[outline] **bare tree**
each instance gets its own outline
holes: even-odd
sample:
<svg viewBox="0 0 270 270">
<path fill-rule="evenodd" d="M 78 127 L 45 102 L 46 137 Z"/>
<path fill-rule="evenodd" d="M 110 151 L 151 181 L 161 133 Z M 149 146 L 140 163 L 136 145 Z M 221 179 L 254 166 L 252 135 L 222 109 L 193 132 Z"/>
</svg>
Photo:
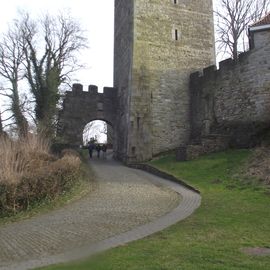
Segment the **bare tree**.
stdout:
<svg viewBox="0 0 270 270">
<path fill-rule="evenodd" d="M 111 125 L 105 122 L 103 122 L 100 131 L 102 134 L 106 135 L 107 139 L 107 143 L 111 143 L 115 140 L 114 139 L 113 129 Z"/>
<path fill-rule="evenodd" d="M 2 135 L 4 131 L 3 128 L 2 118 L 2 114 L 0 110 L 0 137 Z"/>
<path fill-rule="evenodd" d="M 22 64 L 24 60 L 24 51 L 23 53 L 24 42 L 20 28 L 16 21 L 15 21 L 13 26 L 8 29 L 7 33 L 3 35 L 2 39 L 0 41 L 0 76 L 4 82 L 0 90 L 0 94 L 10 99 L 9 111 L 11 115 L 8 120 L 14 119 L 18 130 L 19 136 L 26 136 L 28 129 L 28 123 L 23 113 L 23 103 L 21 102 L 19 88 L 19 82 L 23 79 L 24 73 L 22 69 Z"/>
<path fill-rule="evenodd" d="M 104 137 L 107 137 L 107 142 L 112 142 L 113 140 L 113 134 L 111 126 L 104 121 L 100 120 L 96 120 L 87 124 L 84 129 L 83 134 L 83 138 L 84 144 L 85 144 L 91 140 L 93 138 L 94 138 L 98 141 L 104 140 Z"/>
<path fill-rule="evenodd" d="M 20 135 L 26 135 L 29 126 L 25 116 L 32 118 L 33 122 L 37 124 L 38 130 L 47 131 L 48 136 L 54 134 L 57 115 L 57 107 L 59 103 L 61 86 L 69 82 L 70 76 L 82 66 L 78 62 L 77 57 L 80 50 L 87 47 L 87 41 L 79 23 L 68 15 L 46 16 L 39 20 L 32 20 L 27 13 L 22 12 L 18 15 L 19 19 L 15 21 L 0 41 L 0 73 L 1 83 L 0 94 L 11 100 L 8 110 L 10 111 L 8 119 L 2 119 L 2 121 L 14 119 Z M 22 100 L 22 93 L 19 89 L 20 83 L 24 78 L 28 83 L 33 100 L 27 98 Z M 29 109 L 34 107 L 34 118 Z"/>
<path fill-rule="evenodd" d="M 262 18 L 267 12 L 269 5 L 270 0 L 217 0 L 217 10 L 215 11 L 216 19 L 216 31 L 217 37 L 218 49 L 224 53 L 229 53 L 235 61 L 238 59 L 238 55 L 240 50 L 245 48 L 246 34 L 248 25 Z"/>
<path fill-rule="evenodd" d="M 57 107 L 60 97 L 60 86 L 68 82 L 71 74 L 81 68 L 77 61 L 77 55 L 81 49 L 86 48 L 86 39 L 79 23 L 68 15 L 60 15 L 55 17 L 47 15 L 39 21 L 32 21 L 27 13 L 22 16 L 23 34 L 26 44 L 24 51 L 26 62 L 26 77 L 30 86 L 30 89 L 35 99 L 35 114 L 38 125 L 41 130 L 46 130 L 51 136 L 54 131 Z M 43 44 L 39 41 L 43 39 Z M 43 49 L 39 49 L 42 45 Z"/>
<path fill-rule="evenodd" d="M 101 140 L 100 139 L 101 133 L 102 135 L 103 126 L 99 120 L 95 120 L 90 122 L 85 126 L 83 133 L 83 140 L 84 144 L 86 144 L 93 139 L 97 141 Z"/>
</svg>

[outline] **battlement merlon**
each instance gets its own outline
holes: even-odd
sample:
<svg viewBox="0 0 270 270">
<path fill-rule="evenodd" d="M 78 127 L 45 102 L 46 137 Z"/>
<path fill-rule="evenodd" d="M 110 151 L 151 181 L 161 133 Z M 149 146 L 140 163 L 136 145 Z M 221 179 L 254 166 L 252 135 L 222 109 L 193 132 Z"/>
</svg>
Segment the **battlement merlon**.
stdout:
<svg viewBox="0 0 270 270">
<path fill-rule="evenodd" d="M 259 50 L 264 46 L 265 47 L 269 47 L 269 43 L 270 33 L 269 28 L 270 30 L 270 25 L 266 25 L 268 26 L 262 30 L 265 32 L 261 33 L 259 30 L 258 33 L 255 31 L 250 38 L 253 38 L 252 43 L 257 42 L 256 45 L 258 46 L 250 46 L 250 50 L 240 53 L 238 57 L 237 61 L 236 61 L 231 58 L 226 59 L 220 62 L 219 63 L 219 69 L 214 65 L 204 68 L 202 73 L 199 71 L 195 72 L 190 75 L 190 81 L 191 85 L 195 85 L 196 83 L 203 82 L 210 80 L 214 78 L 219 75 L 220 76 L 234 70 L 235 68 L 239 67 L 239 65 L 247 64 L 249 59 L 250 55 Z M 258 36 L 254 36 L 254 33 L 258 34 L 256 35 Z M 248 33 L 251 34 L 252 32 Z"/>
<path fill-rule="evenodd" d="M 78 96 L 90 94 L 91 96 L 96 95 L 107 97 L 116 97 L 117 95 L 117 89 L 113 87 L 105 87 L 103 88 L 103 92 L 98 92 L 98 86 L 94 85 L 89 85 L 88 87 L 88 91 L 84 91 L 84 88 L 82 84 L 76 83 L 72 85 L 72 91 L 67 91 L 66 93 L 67 95 Z"/>
<path fill-rule="evenodd" d="M 235 61 L 231 58 L 226 59 L 220 62 L 219 63 L 219 67 L 218 69 L 216 65 L 212 65 L 205 68 L 201 71 L 198 71 L 191 73 L 190 78 L 190 83 L 193 85 L 200 82 L 208 81 L 215 78 L 216 76 L 220 76 L 234 70 L 234 68 L 241 64 L 248 59 L 249 56 L 251 51 L 246 51 L 248 52 L 241 53 L 237 62 Z"/>
</svg>

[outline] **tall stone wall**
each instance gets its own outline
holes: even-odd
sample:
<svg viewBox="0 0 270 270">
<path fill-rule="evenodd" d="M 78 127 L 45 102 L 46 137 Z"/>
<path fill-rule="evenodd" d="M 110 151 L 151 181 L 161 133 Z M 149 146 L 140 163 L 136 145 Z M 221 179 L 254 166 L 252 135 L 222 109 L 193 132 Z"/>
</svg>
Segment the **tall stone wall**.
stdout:
<svg viewBox="0 0 270 270">
<path fill-rule="evenodd" d="M 123 109 L 130 109 L 124 122 L 128 125 L 127 138 L 126 159 L 130 161 L 138 161 L 150 159 L 155 155 L 174 148 L 188 141 L 190 129 L 189 116 L 189 95 L 188 86 L 190 73 L 198 69 L 214 63 L 214 46 L 212 0 L 202 0 L 180 1 L 176 4 L 171 0 L 136 0 L 132 1 L 116 1 L 116 20 L 115 87 L 123 86 L 119 89 L 127 106 Z M 121 55 L 119 55 L 118 44 L 121 39 L 128 41 L 121 50 Z M 118 10 L 130 10 L 131 2 L 133 2 L 133 12 L 126 12 L 122 16 Z M 119 65 L 125 66 L 124 73 L 120 72 Z M 131 25 L 131 20 L 134 24 L 129 29 L 126 24 Z M 119 83 L 121 79 L 125 80 L 125 84 Z M 124 91 L 128 92 L 129 99 L 125 95 Z"/>
<path fill-rule="evenodd" d="M 220 63 L 219 71 L 214 66 L 204 69 L 203 74 L 195 73 L 191 75 L 191 120 L 192 128 L 191 139 L 196 141 L 204 135 L 213 134 L 218 134 L 229 135 L 231 146 L 244 147 L 252 146 L 257 143 L 262 133 L 270 127 L 270 31 L 256 33 L 254 40 L 255 48 L 248 52 L 240 55 L 238 64 L 230 59 L 224 61 Z"/>
<path fill-rule="evenodd" d="M 129 120 L 131 88 L 132 68 L 133 42 L 134 37 L 133 36 L 133 12 L 134 14 L 133 5 L 133 0 L 115 0 L 115 31 L 114 54 L 114 87 L 118 89 L 118 94 L 117 98 L 118 102 L 117 117 L 117 124 L 116 129 L 118 145 L 115 150 L 118 158 L 123 160 L 127 160 L 128 135 L 130 122 Z"/>
</svg>

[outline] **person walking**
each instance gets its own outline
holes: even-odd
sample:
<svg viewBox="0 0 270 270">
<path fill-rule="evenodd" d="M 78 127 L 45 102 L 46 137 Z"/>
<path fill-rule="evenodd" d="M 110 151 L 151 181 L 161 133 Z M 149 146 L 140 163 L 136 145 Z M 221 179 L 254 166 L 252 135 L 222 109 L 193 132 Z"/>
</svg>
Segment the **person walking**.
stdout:
<svg viewBox="0 0 270 270">
<path fill-rule="evenodd" d="M 100 156 L 101 146 L 98 144 L 96 145 L 97 157 L 100 158 Z"/>
<path fill-rule="evenodd" d="M 101 149 L 103 154 L 103 158 L 106 159 L 107 145 L 105 144 L 103 144 L 102 149 Z"/>
<path fill-rule="evenodd" d="M 95 144 L 93 142 L 89 142 L 88 145 L 88 150 L 90 159 L 92 159 L 93 155 L 93 152 L 95 148 Z"/>
</svg>

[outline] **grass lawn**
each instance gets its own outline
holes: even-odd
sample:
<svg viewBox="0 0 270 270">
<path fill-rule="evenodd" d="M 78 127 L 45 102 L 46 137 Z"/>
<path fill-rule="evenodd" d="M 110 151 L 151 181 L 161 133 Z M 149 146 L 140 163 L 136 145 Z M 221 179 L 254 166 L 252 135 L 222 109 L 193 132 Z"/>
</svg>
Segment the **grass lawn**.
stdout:
<svg viewBox="0 0 270 270">
<path fill-rule="evenodd" d="M 191 217 L 157 234 L 136 242 L 110 250 L 95 258 L 71 264 L 47 267 L 41 269 L 54 270 L 93 270 L 170 270 L 255 270 L 270 269 L 270 257 L 256 257 L 243 254 L 240 250 L 246 247 L 270 247 L 270 196 L 266 189 L 252 183 L 246 184 L 237 176 L 251 152 L 247 150 L 235 150 L 206 156 L 194 161 L 177 163 L 171 155 L 152 162 L 151 164 L 184 180 L 200 190 L 202 194 L 202 205 Z"/>
</svg>

